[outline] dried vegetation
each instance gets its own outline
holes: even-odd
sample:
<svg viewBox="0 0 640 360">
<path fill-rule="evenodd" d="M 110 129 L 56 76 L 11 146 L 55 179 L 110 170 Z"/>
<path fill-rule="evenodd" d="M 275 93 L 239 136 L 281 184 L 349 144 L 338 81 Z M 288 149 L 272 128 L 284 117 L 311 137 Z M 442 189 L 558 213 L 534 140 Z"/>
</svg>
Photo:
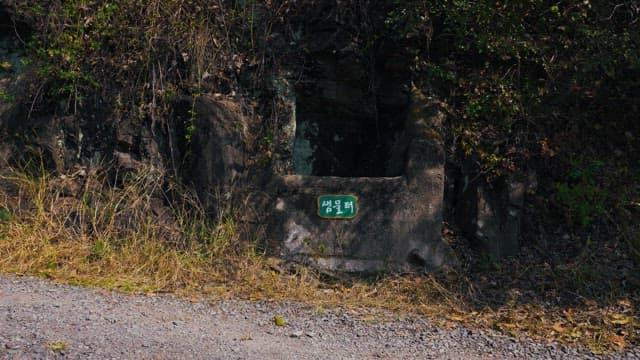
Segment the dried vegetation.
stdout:
<svg viewBox="0 0 640 360">
<path fill-rule="evenodd" d="M 22 172 L 6 170 L 0 176 L 0 268 L 2 272 L 38 276 L 85 286 L 98 286 L 129 292 L 173 292 L 192 298 L 213 301 L 220 298 L 233 297 L 255 300 L 290 300 L 306 302 L 321 308 L 334 306 L 347 307 L 365 321 L 384 321 L 389 320 L 374 309 L 394 310 L 398 316 L 409 313 L 428 316 L 443 326 L 456 326 L 460 323 L 473 327 L 492 328 L 514 336 L 525 335 L 544 340 L 585 345 L 598 352 L 619 350 L 640 344 L 640 315 L 637 311 L 640 279 L 626 256 L 624 242 L 609 242 L 606 248 L 590 248 L 574 259 L 561 256 L 541 261 L 541 253 L 534 257 L 535 249 L 526 249 L 520 258 L 497 262 L 479 258 L 463 241 L 447 231 L 447 236 L 467 265 L 457 271 L 444 274 L 427 274 L 380 275 L 369 279 L 334 276 L 301 266 L 288 266 L 264 255 L 241 223 L 235 222 L 232 212 L 222 212 L 217 221 L 209 220 L 193 196 L 183 189 L 161 186 L 162 178 L 157 170 L 150 168 L 143 172 L 130 173 L 119 179 L 113 179 L 96 170 L 55 177 L 44 175 L 33 177 Z"/>
<path fill-rule="evenodd" d="M 528 196 L 525 247 L 518 258 L 500 261 L 478 255 L 452 228 L 444 231 L 463 261 L 462 269 L 446 274 L 383 276 L 373 279 L 339 279 L 302 267 L 288 267 L 266 256 L 232 211 L 224 211 L 211 220 L 195 196 L 161 169 L 150 167 L 143 171 L 118 174 L 99 167 L 78 168 L 76 172 L 54 176 L 41 171 L 0 170 L 0 272 L 26 274 L 86 285 L 97 285 L 124 291 L 173 292 L 206 299 L 233 296 L 250 299 L 299 300 L 322 306 L 373 307 L 427 315 L 449 327 L 457 323 L 500 330 L 506 333 L 586 345 L 599 352 L 640 345 L 640 284 L 637 261 L 640 254 L 640 172 L 637 159 L 640 135 L 638 112 L 640 41 L 638 0 L 615 3 L 582 1 L 490 2 L 472 0 L 388 1 L 385 15 L 366 17 L 381 3 L 372 1 L 341 1 L 348 18 L 361 19 L 344 25 L 347 33 L 355 35 L 354 48 L 370 49 L 380 39 L 406 43 L 415 56 L 414 82 L 440 98 L 449 115 L 445 130 L 450 164 L 472 163 L 478 175 L 490 180 L 533 169 L 540 185 Z M 0 59 L 2 77 L 23 67 L 32 78 L 14 94 L 0 92 L 0 101 L 23 109 L 27 123 L 43 113 L 70 117 L 79 124 L 106 103 L 113 112 L 103 128 L 128 123 L 163 134 L 184 146 L 196 130 L 191 119 L 173 119 L 171 105 L 180 96 L 196 97 L 205 93 L 250 102 L 263 117 L 263 125 L 256 133 L 257 151 L 269 154 L 277 147 L 278 101 L 269 85 L 272 76 L 286 67 L 305 68 L 304 53 L 312 36 L 305 25 L 322 24 L 323 5 L 323 1 L 129 0 L 103 1 L 9 0 L 17 21 L 30 27 L 31 36 L 21 39 L 26 56 L 19 65 Z M 79 149 L 78 159 L 93 159 L 89 146 Z M 168 162 L 178 171 L 183 158 L 176 156 Z"/>
</svg>

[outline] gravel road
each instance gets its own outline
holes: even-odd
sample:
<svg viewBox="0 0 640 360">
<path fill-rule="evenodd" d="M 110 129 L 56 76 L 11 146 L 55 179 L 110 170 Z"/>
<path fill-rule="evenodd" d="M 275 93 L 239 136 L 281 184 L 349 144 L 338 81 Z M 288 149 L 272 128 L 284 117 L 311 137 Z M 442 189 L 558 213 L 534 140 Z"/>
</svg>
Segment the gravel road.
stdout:
<svg viewBox="0 0 640 360">
<path fill-rule="evenodd" d="M 123 294 L 96 289 L 57 284 L 44 280 L 22 277 L 0 276 L 0 359 L 297 359 L 578 359 L 640 359 L 640 351 L 636 349 L 606 357 L 596 357 L 586 350 L 552 344 L 544 344 L 525 339 L 514 339 L 486 331 L 470 330 L 463 327 L 448 329 L 438 327 L 418 317 L 401 317 L 386 312 L 367 319 L 365 308 L 357 313 L 343 309 L 319 310 L 312 306 L 288 303 L 225 301 L 212 303 L 194 302 L 168 295 L 148 296 Z M 273 320 L 276 314 L 286 320 L 285 326 L 276 326 Z M 55 351 L 50 348 L 56 343 L 65 349 Z"/>
</svg>

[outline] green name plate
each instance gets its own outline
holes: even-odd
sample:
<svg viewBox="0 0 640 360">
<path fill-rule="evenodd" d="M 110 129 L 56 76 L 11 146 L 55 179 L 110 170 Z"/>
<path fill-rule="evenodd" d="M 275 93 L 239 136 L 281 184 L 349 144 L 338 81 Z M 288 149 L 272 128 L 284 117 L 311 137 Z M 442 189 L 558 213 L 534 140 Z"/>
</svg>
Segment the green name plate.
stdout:
<svg viewBox="0 0 640 360">
<path fill-rule="evenodd" d="M 322 218 L 331 219 L 349 219 L 354 218 L 357 214 L 357 197 L 352 195 L 322 195 L 317 197 L 318 216 Z"/>
</svg>

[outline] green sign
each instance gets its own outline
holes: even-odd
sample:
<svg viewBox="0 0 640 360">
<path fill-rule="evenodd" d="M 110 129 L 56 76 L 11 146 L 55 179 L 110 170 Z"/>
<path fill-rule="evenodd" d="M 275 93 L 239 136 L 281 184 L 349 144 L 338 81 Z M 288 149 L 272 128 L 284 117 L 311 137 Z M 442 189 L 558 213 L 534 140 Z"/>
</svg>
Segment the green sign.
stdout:
<svg viewBox="0 0 640 360">
<path fill-rule="evenodd" d="M 322 195 L 317 197 L 318 216 L 329 219 L 349 219 L 354 218 L 357 214 L 357 197 L 353 195 Z"/>
</svg>

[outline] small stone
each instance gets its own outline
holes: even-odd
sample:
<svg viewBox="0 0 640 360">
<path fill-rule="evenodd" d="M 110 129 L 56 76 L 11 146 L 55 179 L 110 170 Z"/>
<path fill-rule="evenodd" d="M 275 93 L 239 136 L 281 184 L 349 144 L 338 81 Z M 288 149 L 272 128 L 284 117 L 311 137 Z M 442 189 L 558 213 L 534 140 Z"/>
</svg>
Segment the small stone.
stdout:
<svg viewBox="0 0 640 360">
<path fill-rule="evenodd" d="M 303 332 L 301 331 L 295 331 L 290 334 L 290 337 L 295 338 L 300 338 L 303 334 Z"/>
</svg>

